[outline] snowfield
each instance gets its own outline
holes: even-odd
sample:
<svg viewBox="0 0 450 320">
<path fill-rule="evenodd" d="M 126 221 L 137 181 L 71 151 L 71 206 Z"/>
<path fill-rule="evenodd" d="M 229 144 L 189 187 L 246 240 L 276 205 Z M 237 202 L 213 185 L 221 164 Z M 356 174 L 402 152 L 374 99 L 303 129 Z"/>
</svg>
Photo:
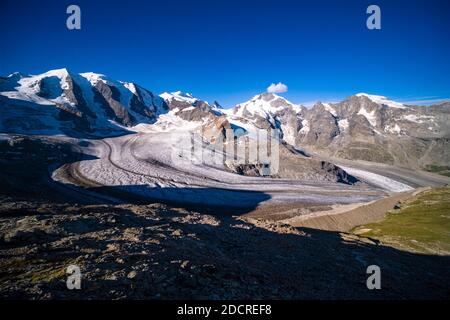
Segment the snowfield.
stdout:
<svg viewBox="0 0 450 320">
<path fill-rule="evenodd" d="M 375 95 L 364 93 L 359 93 L 355 95 L 359 97 L 363 96 L 366 97 L 376 103 L 381 105 L 385 105 L 392 108 L 396 108 L 403 109 L 407 107 L 401 103 L 394 101 L 390 100 L 386 97 L 385 96 Z"/>
</svg>

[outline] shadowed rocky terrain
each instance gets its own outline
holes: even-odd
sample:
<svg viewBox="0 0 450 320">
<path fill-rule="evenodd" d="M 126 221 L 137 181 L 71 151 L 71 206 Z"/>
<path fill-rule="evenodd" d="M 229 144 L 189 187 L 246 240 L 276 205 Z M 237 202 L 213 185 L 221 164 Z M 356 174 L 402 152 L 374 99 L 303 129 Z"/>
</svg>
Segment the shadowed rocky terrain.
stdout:
<svg viewBox="0 0 450 320">
<path fill-rule="evenodd" d="M 0 294 L 2 298 L 65 299 L 73 298 L 82 299 L 150 298 L 163 299 L 278 299 L 311 298 L 334 299 L 371 298 L 408 299 L 448 298 L 450 294 L 448 287 L 450 260 L 448 256 L 429 256 L 403 252 L 354 235 L 292 227 L 280 224 L 223 215 L 216 216 L 159 205 L 94 205 L 90 206 L 49 204 L 45 202 L 32 202 L 2 196 L 0 207 L 1 224 L 0 233 Z M 382 270 L 382 291 L 369 291 L 366 286 L 366 267 L 372 264 L 378 264 Z M 80 266 L 82 273 L 82 290 L 67 291 L 65 269 L 72 264 Z"/>
</svg>

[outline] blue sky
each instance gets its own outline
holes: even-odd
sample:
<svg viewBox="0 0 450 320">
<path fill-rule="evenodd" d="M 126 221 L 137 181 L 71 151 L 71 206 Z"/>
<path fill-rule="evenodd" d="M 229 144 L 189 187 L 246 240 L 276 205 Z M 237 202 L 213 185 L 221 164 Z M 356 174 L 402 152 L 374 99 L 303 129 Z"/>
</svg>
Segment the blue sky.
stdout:
<svg viewBox="0 0 450 320">
<path fill-rule="evenodd" d="M 211 0 L 117 1 L 98 0 L 82 1 L 74 0 L 32 1 L 0 0 L 0 74 L 5 75 L 15 71 L 33 74 L 64 67 L 74 72 L 98 71 L 118 80 L 133 81 L 155 92 L 182 90 L 209 101 L 217 100 L 224 106 L 231 106 L 265 90 L 272 83 L 283 82 L 290 89 L 282 95 L 294 102 L 335 101 L 355 93 L 362 92 L 385 95 L 400 101 L 415 101 L 428 102 L 450 97 L 450 0 L 411 1 L 401 0 L 377 1 L 353 0 L 317 1 Z M 79 4 L 82 12 L 82 30 L 69 31 L 66 27 L 66 9 L 69 4 Z M 368 30 L 366 26 L 366 8 L 371 4 L 380 5 L 382 15 L 382 30 Z"/>
</svg>

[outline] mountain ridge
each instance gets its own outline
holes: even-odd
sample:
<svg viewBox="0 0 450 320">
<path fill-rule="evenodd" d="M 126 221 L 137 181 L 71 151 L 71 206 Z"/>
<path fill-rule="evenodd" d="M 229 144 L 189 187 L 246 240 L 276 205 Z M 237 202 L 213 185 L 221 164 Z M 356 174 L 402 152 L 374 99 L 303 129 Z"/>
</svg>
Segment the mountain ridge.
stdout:
<svg viewBox="0 0 450 320">
<path fill-rule="evenodd" d="M 450 152 L 446 150 L 450 145 L 450 101 L 424 107 L 403 104 L 378 95 L 358 93 L 336 103 L 326 103 L 318 102 L 310 108 L 290 102 L 285 98 L 272 93 L 262 93 L 229 109 L 224 109 L 216 101 L 212 104 L 183 91 L 167 92 L 158 95 L 133 82 L 119 81 L 95 72 L 73 73 L 64 67 L 36 75 L 28 75 L 16 72 L 0 79 L 0 105 L 2 112 L 0 132 L 26 134 L 51 134 L 107 136 L 139 131 L 138 127 L 157 124 L 162 114 L 192 122 L 207 123 L 223 116 L 232 125 L 243 128 L 248 132 L 258 129 L 278 129 L 283 140 L 294 147 L 346 159 L 363 160 L 416 167 L 431 165 L 447 165 L 450 161 Z"/>
</svg>

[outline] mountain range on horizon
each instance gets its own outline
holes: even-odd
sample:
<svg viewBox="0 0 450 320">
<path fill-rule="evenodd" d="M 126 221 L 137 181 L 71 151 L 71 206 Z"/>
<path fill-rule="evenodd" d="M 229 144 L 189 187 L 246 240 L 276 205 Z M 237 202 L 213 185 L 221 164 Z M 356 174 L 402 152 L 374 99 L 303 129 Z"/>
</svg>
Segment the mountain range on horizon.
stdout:
<svg viewBox="0 0 450 320">
<path fill-rule="evenodd" d="M 54 69 L 38 74 L 31 74 L 18 71 L 13 72 L 8 75 L 0 75 L 0 79 L 5 79 L 15 77 L 26 77 L 24 78 L 39 77 L 44 75 L 53 74 L 62 76 L 65 74 L 90 78 L 94 77 L 108 79 L 113 82 L 128 83 L 136 83 L 127 81 L 115 80 L 104 74 L 90 71 L 88 72 L 82 72 L 78 73 L 64 67 L 65 68 Z M 411 99 L 412 98 L 400 100 L 400 102 L 394 101 L 387 97 L 374 93 L 359 92 L 352 95 L 363 95 L 370 96 L 380 102 L 383 100 L 390 102 L 399 103 L 403 105 L 427 106 L 450 102 L 449 98 L 427 97 L 425 98 L 434 98 L 431 100 L 421 100 L 421 98 Z M 168 91 L 166 90 L 157 95 L 163 97 L 178 96 L 178 98 L 187 98 L 201 100 L 206 102 L 210 101 L 207 99 L 203 99 L 196 96 L 190 91 L 179 90 L 173 91 Z M 325 103 L 337 103 L 351 96 L 350 95 L 342 99 L 337 98 L 333 99 L 327 98 L 323 100 L 319 98 L 315 100 L 302 101 L 293 103 L 293 104 L 303 106 L 306 108 L 310 108 L 320 102 Z M 256 96 L 260 94 L 267 93 L 275 94 L 275 95 L 280 96 L 284 95 L 284 92 L 274 92 L 267 90 L 255 95 Z M 236 103 L 222 108 L 226 109 L 232 108 L 241 103 Z M 211 99 L 218 103 L 221 102 L 216 99 Z"/>
<path fill-rule="evenodd" d="M 188 93 L 178 92 L 157 94 L 132 82 L 117 81 L 101 74 L 91 72 L 76 74 L 64 68 L 35 75 L 16 73 L 0 78 L 0 132 L 7 133 L 41 135 L 54 135 L 59 134 L 77 137 L 93 137 L 100 138 L 144 130 L 147 125 L 159 124 L 176 118 L 192 124 L 219 123 L 224 128 L 233 124 L 250 132 L 256 128 L 280 130 L 280 137 L 288 144 L 296 148 L 338 158 L 369 161 L 399 165 L 414 168 L 422 168 L 429 165 L 447 165 L 450 161 L 450 101 L 428 106 L 405 105 L 382 96 L 360 93 L 353 95 L 338 103 L 317 103 L 310 108 L 293 103 L 278 95 L 271 93 L 262 93 L 229 109 L 225 109 L 217 102 L 211 104 Z"/>
</svg>

